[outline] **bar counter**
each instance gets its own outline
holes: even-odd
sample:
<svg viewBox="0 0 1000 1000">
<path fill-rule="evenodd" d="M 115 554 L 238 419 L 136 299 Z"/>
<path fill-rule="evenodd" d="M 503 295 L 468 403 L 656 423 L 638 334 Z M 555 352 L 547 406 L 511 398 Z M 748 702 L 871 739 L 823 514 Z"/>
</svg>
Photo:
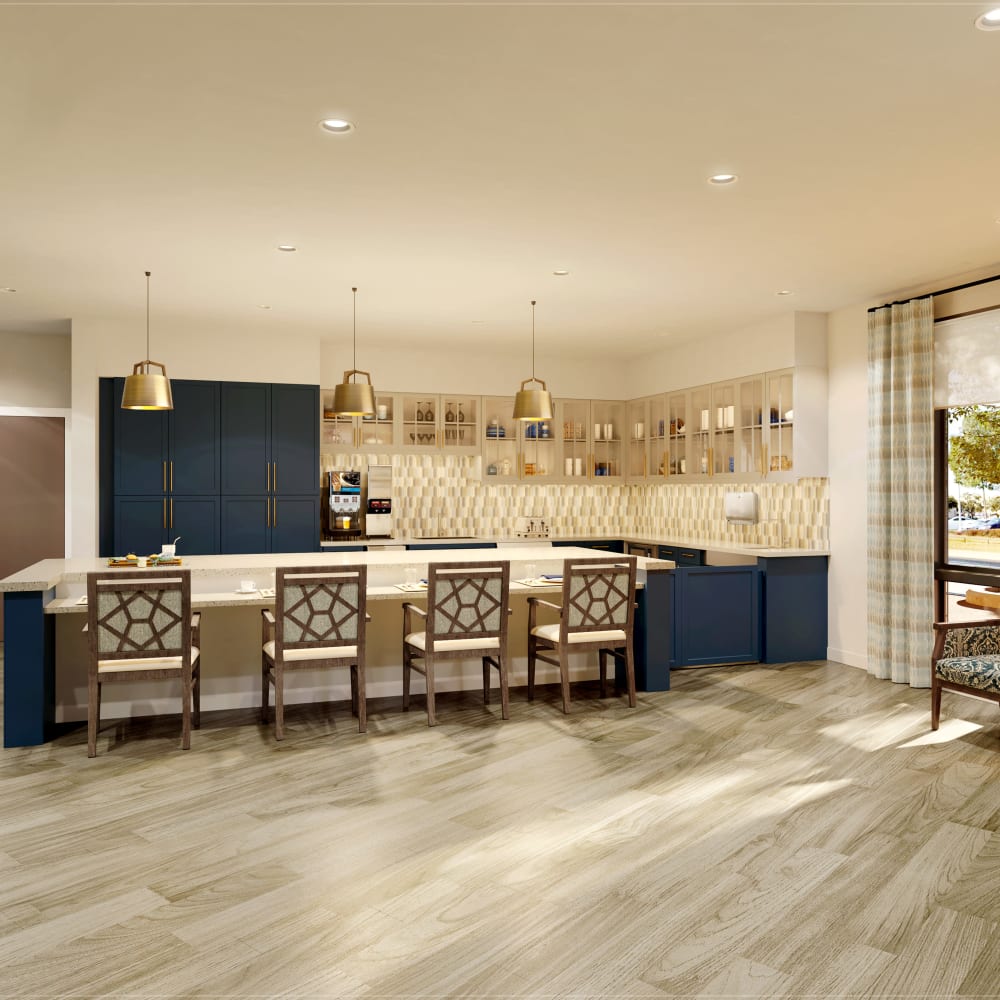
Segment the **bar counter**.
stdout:
<svg viewBox="0 0 1000 1000">
<path fill-rule="evenodd" d="M 225 555 L 182 557 L 181 569 L 191 570 L 192 606 L 202 612 L 202 705 L 205 710 L 253 707 L 260 699 L 260 607 L 273 607 L 274 599 L 260 592 L 273 589 L 276 567 L 366 564 L 369 573 L 368 692 L 370 697 L 402 695 L 402 601 L 424 601 L 426 594 L 400 589 L 408 567 L 423 577 L 430 562 L 511 562 L 510 679 L 512 687 L 526 683 L 526 597 L 539 594 L 558 602 L 559 586 L 529 587 L 517 582 L 533 563 L 536 575 L 561 572 L 564 559 L 602 557 L 588 548 L 517 545 L 509 548 Z M 87 572 L 113 571 L 104 559 L 45 559 L 0 581 L 5 613 L 4 688 L 4 746 L 38 745 L 52 738 L 59 724 L 86 720 L 87 647 L 82 632 Z M 672 561 L 637 557 L 636 670 L 641 690 L 669 688 L 668 615 L 655 613 L 664 596 Z M 128 696 L 121 702 L 106 701 L 102 712 L 107 718 L 177 712 L 177 696 L 167 684 L 139 684 L 123 687 Z M 289 689 L 287 703 L 349 699 L 347 671 L 304 672 L 302 683 Z M 478 689 L 483 681 L 479 661 L 444 662 L 436 678 L 438 690 Z M 596 662 L 580 656 L 571 668 L 572 676 L 596 676 Z M 539 663 L 538 683 L 555 683 L 558 671 Z M 239 591 L 243 580 L 252 580 L 258 589 L 249 594 Z"/>
</svg>

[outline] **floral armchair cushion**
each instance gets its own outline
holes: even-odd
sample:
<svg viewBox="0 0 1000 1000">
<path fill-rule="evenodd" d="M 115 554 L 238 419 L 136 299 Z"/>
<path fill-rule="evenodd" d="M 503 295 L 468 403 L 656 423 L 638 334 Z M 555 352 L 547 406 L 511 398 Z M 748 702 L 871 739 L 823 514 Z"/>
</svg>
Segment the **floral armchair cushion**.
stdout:
<svg viewBox="0 0 1000 1000">
<path fill-rule="evenodd" d="M 945 681 L 979 690 L 1000 694 L 1000 626 L 978 627 L 973 627 L 949 630 L 945 639 L 941 657 L 935 665 L 936 676 Z"/>
</svg>

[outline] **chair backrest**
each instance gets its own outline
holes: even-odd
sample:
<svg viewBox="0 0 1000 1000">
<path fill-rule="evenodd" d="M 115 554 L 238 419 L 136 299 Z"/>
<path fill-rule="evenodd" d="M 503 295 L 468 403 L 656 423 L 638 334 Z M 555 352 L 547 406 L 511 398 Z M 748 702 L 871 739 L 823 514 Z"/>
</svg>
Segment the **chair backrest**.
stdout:
<svg viewBox="0 0 1000 1000">
<path fill-rule="evenodd" d="M 109 572 L 87 573 L 88 612 L 88 635 L 91 671 L 96 671 L 98 661 L 154 658 L 180 656 L 185 663 L 191 663 L 191 603 L 189 570 L 114 570 Z"/>
<path fill-rule="evenodd" d="M 275 653 L 279 657 L 282 650 L 315 647 L 357 646 L 360 654 L 364 647 L 366 607 L 367 567 L 363 565 L 296 567 L 278 568 L 276 572 Z"/>
<path fill-rule="evenodd" d="M 427 640 L 499 638 L 503 642 L 507 636 L 510 561 L 498 560 L 494 562 L 474 562 L 430 563 L 428 575 Z"/>
<path fill-rule="evenodd" d="M 995 627 L 977 627 L 971 623 L 969 627 L 950 629 L 945 633 L 941 648 L 940 658 L 988 656 L 1000 654 L 1000 630 Z"/>
<path fill-rule="evenodd" d="M 568 633 L 593 632 L 621 629 L 630 637 L 633 629 L 635 602 L 636 560 L 634 556 L 622 557 L 565 559 L 563 573 L 563 613 L 560 621 L 563 640 Z"/>
</svg>

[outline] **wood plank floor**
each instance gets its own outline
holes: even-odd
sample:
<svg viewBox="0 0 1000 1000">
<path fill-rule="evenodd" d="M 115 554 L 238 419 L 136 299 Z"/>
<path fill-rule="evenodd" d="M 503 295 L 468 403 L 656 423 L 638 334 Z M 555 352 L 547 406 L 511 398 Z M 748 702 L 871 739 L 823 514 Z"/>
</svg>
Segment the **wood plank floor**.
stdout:
<svg viewBox="0 0 1000 1000">
<path fill-rule="evenodd" d="M 438 728 L 426 727 L 422 699 L 404 716 L 396 699 L 371 704 L 368 735 L 359 735 L 346 704 L 292 707 L 282 746 L 247 712 L 208 714 L 188 753 L 180 751 L 178 718 L 103 726 L 97 759 L 87 760 L 83 727 L 44 747 L 2 751 L 0 787 L 0 995 L 21 998 L 88 997 L 997 997 L 1000 989 L 1000 716 L 995 706 L 945 694 L 942 730 L 929 733 L 929 693 L 869 678 L 863 671 L 831 663 L 701 669 L 674 673 L 671 693 L 640 694 L 636 710 L 583 685 L 569 717 L 560 715 L 552 688 L 532 705 L 516 690 L 508 723 L 470 694 L 440 696 Z"/>
</svg>

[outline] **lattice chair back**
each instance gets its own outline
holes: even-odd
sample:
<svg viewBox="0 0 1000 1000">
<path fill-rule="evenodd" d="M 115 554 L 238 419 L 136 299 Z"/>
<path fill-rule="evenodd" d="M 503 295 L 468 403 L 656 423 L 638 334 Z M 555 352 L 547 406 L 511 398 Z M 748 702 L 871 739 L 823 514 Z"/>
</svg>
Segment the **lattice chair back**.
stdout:
<svg viewBox="0 0 1000 1000">
<path fill-rule="evenodd" d="M 363 643 L 366 606 L 367 567 L 363 565 L 279 568 L 276 572 L 275 655 L 280 657 L 282 650 L 329 647 L 334 658 L 338 647 L 357 647 Z"/>
<path fill-rule="evenodd" d="M 610 559 L 567 559 L 564 564 L 563 579 L 563 612 L 561 623 L 563 633 L 604 632 L 614 629 L 630 634 L 633 626 L 635 601 L 636 558 L 623 556 Z"/>
<path fill-rule="evenodd" d="M 509 561 L 498 561 L 494 563 L 430 563 L 428 575 L 427 640 L 474 639 L 501 638 L 507 634 L 507 609 L 509 590 Z"/>
<path fill-rule="evenodd" d="M 91 669 L 96 670 L 99 661 L 156 659 L 191 656 L 190 570 L 118 570 L 112 574 L 88 573 L 88 634 L 91 653 Z"/>
</svg>

